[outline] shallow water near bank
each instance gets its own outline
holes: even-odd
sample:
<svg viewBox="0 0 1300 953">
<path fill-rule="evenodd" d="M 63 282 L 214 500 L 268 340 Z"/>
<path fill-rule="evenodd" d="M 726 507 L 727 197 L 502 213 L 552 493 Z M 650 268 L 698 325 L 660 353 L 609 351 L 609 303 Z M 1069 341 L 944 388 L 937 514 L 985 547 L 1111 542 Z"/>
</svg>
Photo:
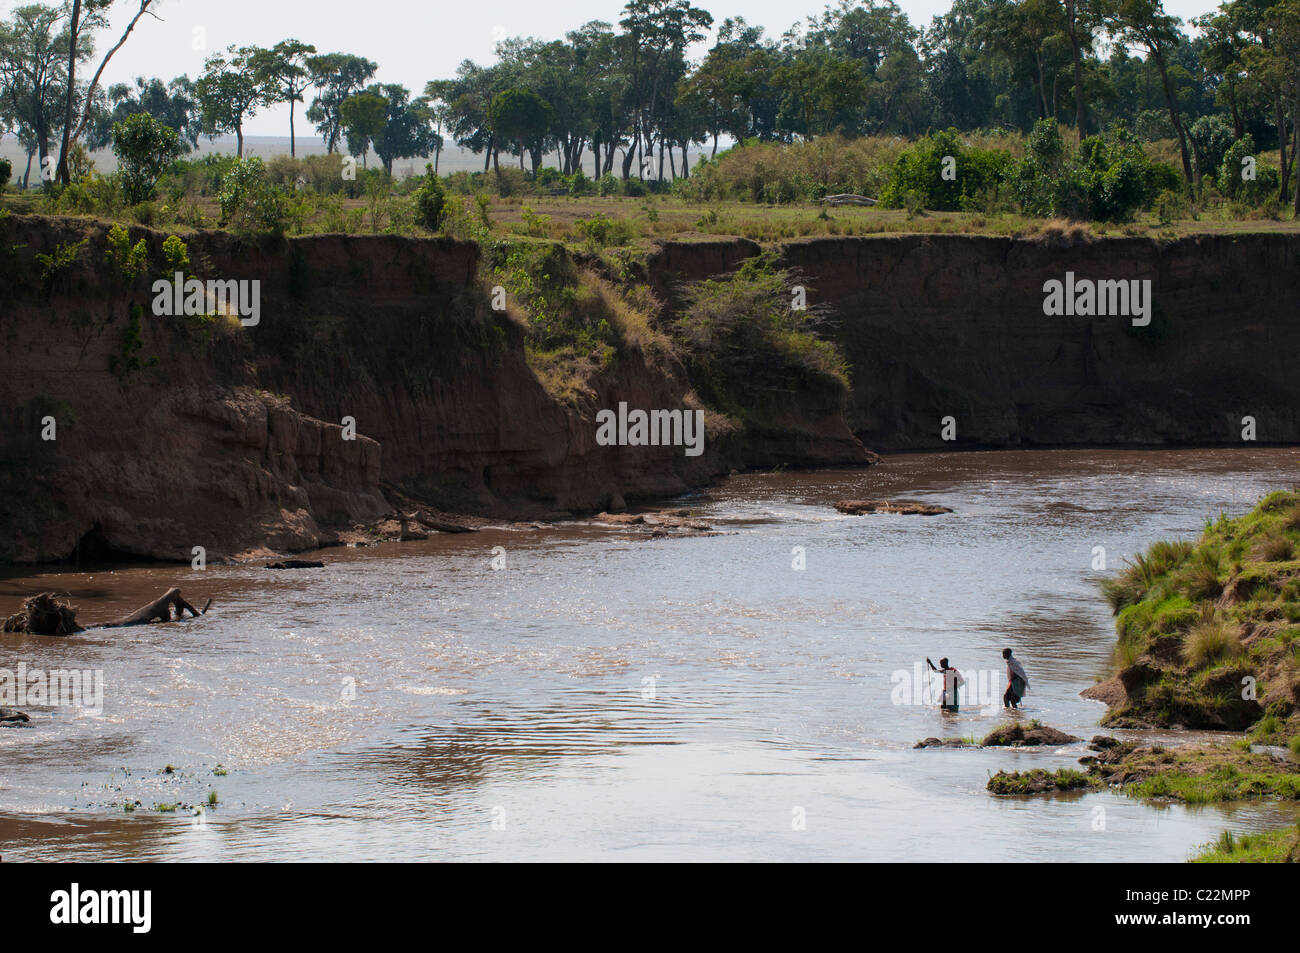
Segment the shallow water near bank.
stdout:
<svg viewBox="0 0 1300 953">
<path fill-rule="evenodd" d="M 382 860 L 1182 860 L 1226 826 L 1241 831 L 1280 825 L 1296 813 L 1279 803 L 1200 808 L 1145 804 L 1107 793 L 1028 799 L 991 798 L 983 785 L 997 769 L 1073 766 L 1085 747 L 1030 751 L 911 748 L 925 736 L 982 736 L 1004 717 L 972 706 L 951 717 L 908 698 L 917 664 L 946 655 L 965 672 L 989 671 L 1000 695 L 1002 646 L 1013 646 L 1032 680 L 1024 715 L 1088 739 L 1104 708 L 1077 695 L 1105 671 L 1115 632 L 1092 566 L 1099 545 L 1111 570 L 1155 539 L 1198 534 L 1205 522 L 1297 482 L 1297 450 L 1050 451 L 896 455 L 867 470 L 746 474 L 683 501 L 722 532 L 719 536 L 658 540 L 592 523 L 510 528 L 322 554 L 326 568 L 278 573 L 255 567 L 116 567 L 0 578 L 0 612 L 13 612 L 22 596 L 44 588 L 70 591 L 84 622 L 117 617 L 175 584 L 195 603 L 214 598 L 210 615 L 181 625 L 94 631 L 66 639 L 3 635 L 0 667 L 102 669 L 106 687 L 102 714 L 29 706 L 33 727 L 0 730 L 0 853 L 5 859 Z M 907 497 L 954 508 L 943 516 L 839 515 L 833 501 L 862 497 Z M 220 799 L 215 810 L 159 813 L 155 804 L 205 805 L 210 790 Z M 503 547 L 505 568 L 493 569 L 494 547 Z"/>
</svg>

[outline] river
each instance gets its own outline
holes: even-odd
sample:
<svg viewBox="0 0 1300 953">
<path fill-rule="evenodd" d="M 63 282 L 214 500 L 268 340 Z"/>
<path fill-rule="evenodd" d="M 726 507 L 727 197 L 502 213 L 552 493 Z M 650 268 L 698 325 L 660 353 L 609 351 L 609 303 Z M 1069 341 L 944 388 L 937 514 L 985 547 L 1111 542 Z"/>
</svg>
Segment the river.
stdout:
<svg viewBox="0 0 1300 953">
<path fill-rule="evenodd" d="M 1226 827 L 1241 831 L 1280 825 L 1295 812 L 1274 804 L 1198 808 L 1145 804 L 1109 792 L 1029 799 L 992 798 L 983 788 L 995 770 L 1071 766 L 1087 750 L 912 749 L 925 736 L 982 736 L 1004 716 L 967 704 L 956 717 L 904 696 L 925 656 L 990 676 L 1000 695 L 1003 645 L 1014 647 L 1032 681 L 1024 715 L 1088 739 L 1105 709 L 1078 694 L 1106 671 L 1115 632 L 1092 565 L 1101 546 L 1110 571 L 1155 539 L 1198 535 L 1206 520 L 1247 509 L 1265 493 L 1297 483 L 1297 450 L 1222 450 L 981 452 L 893 455 L 873 469 L 743 474 L 681 501 L 717 528 L 720 535 L 649 541 L 633 529 L 586 522 L 496 528 L 416 542 L 324 551 L 325 569 L 276 572 L 252 566 L 117 565 L 0 577 L 0 613 L 41 588 L 70 591 L 84 623 L 118 616 L 177 584 L 192 602 L 214 601 L 208 616 L 179 625 L 92 631 L 66 639 L 0 635 L 0 667 L 103 671 L 103 712 L 28 705 L 32 727 L 0 729 L 0 855 L 5 860 L 601 860 L 1178 861 Z M 840 516 L 834 500 L 896 496 L 947 505 L 956 512 L 938 516 Z M 215 791 L 215 808 L 159 812 L 156 804 L 203 805 Z"/>
</svg>

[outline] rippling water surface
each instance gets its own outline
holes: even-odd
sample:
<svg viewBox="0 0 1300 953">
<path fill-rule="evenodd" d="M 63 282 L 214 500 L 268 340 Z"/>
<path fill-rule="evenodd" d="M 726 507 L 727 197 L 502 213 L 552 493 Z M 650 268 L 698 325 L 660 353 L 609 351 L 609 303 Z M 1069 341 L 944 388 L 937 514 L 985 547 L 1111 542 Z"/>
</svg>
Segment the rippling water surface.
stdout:
<svg viewBox="0 0 1300 953">
<path fill-rule="evenodd" d="M 945 654 L 962 670 L 1000 672 L 1002 646 L 1013 646 L 1031 676 L 1026 716 L 1089 738 L 1104 709 L 1077 696 L 1106 669 L 1114 628 L 1095 587 L 1094 547 L 1103 546 L 1111 568 L 1156 538 L 1197 535 L 1207 519 L 1247 508 L 1266 492 L 1296 483 L 1296 450 L 1223 451 L 1041 451 L 890 456 L 875 469 L 743 475 L 685 501 L 722 535 L 657 541 L 594 523 L 499 529 L 360 550 L 327 550 L 325 570 L 274 573 L 261 568 L 148 566 L 0 579 L 0 612 L 42 587 L 71 591 L 85 621 L 115 617 L 177 584 L 194 603 L 213 597 L 210 615 L 182 625 L 94 631 L 64 640 L 0 635 L 0 667 L 103 669 L 106 695 L 102 715 L 28 706 L 34 727 L 0 730 L 0 845 L 4 859 L 466 859 L 1179 860 L 1223 829 L 1275 826 L 1290 816 L 1277 804 L 1197 809 L 1142 804 L 1111 794 L 996 800 L 983 787 L 996 769 L 1069 766 L 1086 751 L 912 750 L 927 735 L 983 735 L 1002 715 L 967 706 L 955 717 L 900 699 L 893 675 Z M 890 496 L 945 504 L 948 516 L 841 516 L 830 505 L 839 498 Z M 203 804 L 212 790 L 220 800 L 215 811 L 159 813 L 155 804 Z M 496 546 L 505 548 L 505 569 L 491 567 Z"/>
</svg>

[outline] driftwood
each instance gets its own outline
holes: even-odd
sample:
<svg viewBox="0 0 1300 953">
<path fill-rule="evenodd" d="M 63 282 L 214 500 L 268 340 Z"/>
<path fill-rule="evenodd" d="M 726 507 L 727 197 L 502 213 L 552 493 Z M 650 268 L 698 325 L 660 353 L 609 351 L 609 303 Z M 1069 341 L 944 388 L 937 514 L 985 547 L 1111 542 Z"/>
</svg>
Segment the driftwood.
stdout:
<svg viewBox="0 0 1300 953">
<path fill-rule="evenodd" d="M 55 593 L 46 592 L 27 598 L 20 611 L 4 620 L 2 631 L 53 636 L 62 636 L 84 631 L 76 621 L 76 608 Z"/>
<path fill-rule="evenodd" d="M 837 511 L 851 515 L 862 515 L 872 513 L 880 513 L 914 515 L 934 515 L 952 513 L 951 509 L 940 505 L 901 500 L 840 500 L 833 505 Z"/>
<path fill-rule="evenodd" d="M 825 204 L 833 206 L 849 205 L 864 206 L 874 206 L 879 203 L 877 199 L 855 194 L 847 193 L 831 195 L 823 197 L 820 201 Z"/>
<path fill-rule="evenodd" d="M 436 520 L 419 511 L 408 513 L 401 511 L 395 511 L 387 515 L 384 519 L 398 521 L 400 525 L 400 539 L 407 539 L 410 534 L 410 525 L 414 523 L 426 528 L 445 533 L 466 533 L 475 531 L 470 527 Z"/>
<path fill-rule="evenodd" d="M 167 622 L 182 620 L 187 610 L 193 618 L 205 613 L 212 603 L 210 598 L 201 613 L 182 597 L 180 589 L 174 587 L 165 592 L 162 596 L 132 613 L 116 621 L 104 624 L 104 628 L 133 626 L 152 623 L 156 621 Z M 173 608 L 176 612 L 173 618 Z"/>
</svg>

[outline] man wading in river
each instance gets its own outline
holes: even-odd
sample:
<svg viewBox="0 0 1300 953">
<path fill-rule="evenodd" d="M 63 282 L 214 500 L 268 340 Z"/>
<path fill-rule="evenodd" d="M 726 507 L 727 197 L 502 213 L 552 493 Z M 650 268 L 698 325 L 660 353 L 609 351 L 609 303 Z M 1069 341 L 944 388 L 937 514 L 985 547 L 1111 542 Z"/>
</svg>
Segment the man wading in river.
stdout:
<svg viewBox="0 0 1300 953">
<path fill-rule="evenodd" d="M 927 656 L 926 661 L 931 670 L 941 673 L 943 677 L 944 687 L 940 702 L 941 711 L 957 712 L 959 704 L 958 690 L 964 683 L 964 679 L 956 668 L 950 667 L 948 657 L 941 658 L 939 668 L 935 666 Z"/>
<path fill-rule="evenodd" d="M 1002 656 L 1006 662 L 1008 681 L 1007 687 L 1003 697 L 1004 708 L 1016 709 L 1027 690 L 1028 686 L 1027 677 L 1024 669 L 1020 662 L 1012 657 L 1013 653 L 1010 648 L 1004 648 Z"/>
</svg>

